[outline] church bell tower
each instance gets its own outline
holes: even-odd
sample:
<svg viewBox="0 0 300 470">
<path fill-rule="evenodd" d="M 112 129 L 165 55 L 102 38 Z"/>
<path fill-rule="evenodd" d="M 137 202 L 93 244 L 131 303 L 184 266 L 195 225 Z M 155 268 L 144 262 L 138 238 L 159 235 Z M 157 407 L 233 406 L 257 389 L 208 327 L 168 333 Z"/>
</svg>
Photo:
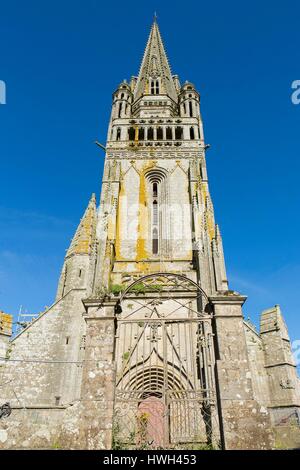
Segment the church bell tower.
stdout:
<svg viewBox="0 0 300 470">
<path fill-rule="evenodd" d="M 112 405 L 113 441 L 126 446 L 147 445 L 153 448 L 191 445 L 222 446 L 227 448 L 256 447 L 259 439 L 265 448 L 271 444 L 265 430 L 269 419 L 261 412 L 253 394 L 241 306 L 246 298 L 228 288 L 220 230 L 216 224 L 209 190 L 205 156 L 206 149 L 200 106 L 200 94 L 189 80 L 181 84 L 177 75 L 172 74 L 156 19 L 152 26 L 138 75 L 120 84 L 114 93 L 107 138 L 105 164 L 97 226 L 97 242 L 93 283 L 90 287 L 90 299 L 86 301 L 87 321 L 95 329 L 94 316 L 89 317 L 89 311 L 95 311 L 95 299 L 102 299 L 99 317 L 116 332 L 112 344 L 115 370 L 114 383 L 114 399 Z M 242 415 L 251 411 L 255 417 L 245 436 Z M 89 389 L 89 374 L 95 372 L 87 369 L 84 382 Z"/>
<path fill-rule="evenodd" d="M 132 77 L 130 83 L 122 82 L 114 93 L 107 139 L 105 167 L 102 188 L 99 224 L 101 260 L 98 264 L 96 286 L 102 285 L 103 289 L 123 289 L 131 282 L 143 275 L 160 272 L 183 274 L 195 282 L 208 294 L 228 290 L 220 231 L 214 220 L 213 207 L 209 193 L 205 157 L 205 146 L 200 106 L 200 96 L 193 84 L 187 81 L 181 86 L 178 76 L 172 74 L 157 24 L 154 20 L 143 58 L 138 77 Z"/>
<path fill-rule="evenodd" d="M 101 194 L 99 208 L 93 193 L 66 253 L 54 303 L 21 329 L 10 342 L 11 330 L 0 317 L 0 406 L 4 411 L 0 417 L 0 448 L 129 449 L 273 449 L 276 441 L 288 448 L 300 446 L 300 387 L 287 330 L 279 305 L 268 309 L 261 314 L 260 333 L 243 317 L 242 308 L 246 297 L 228 287 L 220 229 L 216 223 L 208 183 L 205 154 L 207 147 L 204 137 L 199 93 L 190 81 L 182 83 L 171 71 L 156 20 L 152 25 L 138 76 L 122 82 L 114 92 L 106 145 Z M 11 317 L 6 314 L 6 324 L 11 326 Z"/>
</svg>

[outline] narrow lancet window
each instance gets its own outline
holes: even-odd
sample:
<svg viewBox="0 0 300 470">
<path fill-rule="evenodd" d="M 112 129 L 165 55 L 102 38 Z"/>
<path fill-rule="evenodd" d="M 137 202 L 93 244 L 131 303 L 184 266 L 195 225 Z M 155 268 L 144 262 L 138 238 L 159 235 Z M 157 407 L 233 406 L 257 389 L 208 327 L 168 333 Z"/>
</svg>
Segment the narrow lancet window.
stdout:
<svg viewBox="0 0 300 470">
<path fill-rule="evenodd" d="M 182 127 L 179 127 L 179 126 L 175 128 L 175 139 L 177 140 L 181 140 L 182 138 L 183 131 Z"/>
<path fill-rule="evenodd" d="M 122 108 L 122 103 L 120 103 L 119 107 L 118 118 L 122 117 L 121 116 Z"/>
<path fill-rule="evenodd" d="M 158 254 L 158 230 L 155 228 L 154 227 L 152 234 L 152 251 L 154 255 Z"/>
<path fill-rule="evenodd" d="M 144 133 L 144 128 L 139 128 L 138 137 L 139 140 L 142 141 L 144 140 L 145 132 Z"/>
<path fill-rule="evenodd" d="M 135 137 L 135 129 L 132 127 L 128 129 L 128 136 L 130 141 L 134 141 Z"/>
<path fill-rule="evenodd" d="M 163 138 L 163 129 L 160 127 L 158 127 L 157 130 L 157 140 L 162 140 Z"/>
<path fill-rule="evenodd" d="M 148 140 L 153 140 L 154 136 L 153 128 L 151 126 L 148 130 Z"/>
<path fill-rule="evenodd" d="M 166 130 L 166 139 L 168 140 L 172 140 L 172 129 L 171 127 L 167 127 Z"/>
<path fill-rule="evenodd" d="M 150 82 L 150 86 L 151 94 L 154 95 L 158 95 L 160 93 L 159 84 L 159 80 L 157 79 L 155 80 L 151 80 Z"/>
<path fill-rule="evenodd" d="M 156 200 L 153 203 L 153 225 L 158 225 L 158 204 Z"/>
<path fill-rule="evenodd" d="M 159 80 L 156 80 L 156 90 L 155 88 L 156 94 L 159 94 Z"/>
</svg>

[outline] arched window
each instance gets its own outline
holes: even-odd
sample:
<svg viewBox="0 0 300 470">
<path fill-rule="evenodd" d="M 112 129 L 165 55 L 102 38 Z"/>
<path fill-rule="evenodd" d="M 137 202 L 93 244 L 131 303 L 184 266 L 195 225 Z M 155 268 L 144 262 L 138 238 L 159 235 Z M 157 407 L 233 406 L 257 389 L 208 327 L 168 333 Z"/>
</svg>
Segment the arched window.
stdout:
<svg viewBox="0 0 300 470">
<path fill-rule="evenodd" d="M 194 128 L 192 126 L 190 129 L 190 139 L 192 140 L 196 139 L 195 138 Z"/>
<path fill-rule="evenodd" d="M 158 127 L 157 130 L 157 140 L 162 140 L 163 138 L 163 129 L 160 127 Z"/>
<path fill-rule="evenodd" d="M 139 140 L 143 141 L 144 139 L 145 134 L 144 130 L 145 129 L 141 127 L 140 129 L 139 127 L 138 138 Z"/>
<path fill-rule="evenodd" d="M 178 126 L 175 129 L 175 139 L 178 140 L 182 140 L 182 137 L 183 131 L 182 127 Z"/>
<path fill-rule="evenodd" d="M 121 138 L 121 129 L 119 128 L 117 128 L 116 140 L 119 141 Z"/>
<path fill-rule="evenodd" d="M 146 172 L 145 176 L 147 181 L 149 198 L 149 205 L 148 205 L 150 213 L 149 235 L 152 245 L 152 255 L 158 255 L 160 251 L 161 227 L 160 209 L 161 195 L 161 190 L 163 195 L 164 190 L 162 185 L 167 175 L 166 169 L 156 167 L 151 169 Z"/>
<path fill-rule="evenodd" d="M 167 127 L 166 130 L 166 139 L 168 140 L 172 140 L 172 129 L 171 127 Z"/>
<path fill-rule="evenodd" d="M 155 88 L 156 90 L 156 94 L 159 94 L 159 80 L 156 80 Z"/>
<path fill-rule="evenodd" d="M 183 106 L 184 110 L 184 114 L 186 114 L 186 103 L 184 102 Z"/>
<path fill-rule="evenodd" d="M 121 94 L 121 99 L 125 98 L 124 97 L 124 93 Z"/>
<path fill-rule="evenodd" d="M 153 140 L 154 136 L 153 129 L 151 126 L 148 130 L 148 134 L 147 136 L 148 140 Z"/>
<path fill-rule="evenodd" d="M 192 103 L 193 102 L 189 101 L 189 113 L 190 117 L 193 117 L 193 112 Z"/>
<path fill-rule="evenodd" d="M 151 94 L 154 95 L 160 94 L 159 93 L 159 80 L 157 79 L 155 80 L 151 80 L 150 83 Z"/>
<path fill-rule="evenodd" d="M 122 103 L 120 103 L 119 108 L 118 116 L 120 119 L 121 115 L 122 107 Z"/>
<path fill-rule="evenodd" d="M 157 228 L 154 228 L 152 232 L 152 253 L 155 255 L 159 254 L 158 253 L 158 232 Z"/>
<path fill-rule="evenodd" d="M 128 136 L 130 141 L 134 141 L 135 139 L 135 129 L 132 127 L 131 126 L 128 130 Z"/>
</svg>

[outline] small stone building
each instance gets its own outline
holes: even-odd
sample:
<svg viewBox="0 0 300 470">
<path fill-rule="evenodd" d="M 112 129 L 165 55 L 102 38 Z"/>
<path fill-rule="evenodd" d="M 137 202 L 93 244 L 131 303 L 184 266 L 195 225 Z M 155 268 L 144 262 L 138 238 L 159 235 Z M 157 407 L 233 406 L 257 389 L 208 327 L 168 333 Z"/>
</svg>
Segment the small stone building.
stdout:
<svg viewBox="0 0 300 470">
<path fill-rule="evenodd" d="M 191 82 L 181 85 L 177 74 L 172 76 L 156 20 L 153 22 L 138 76 L 122 82 L 113 94 L 112 110 L 105 150 L 106 154 L 99 208 L 92 196 L 65 257 L 54 304 L 29 324 L 11 340 L 11 316 L 0 313 L 0 446 L 4 449 L 120 449 L 194 448 L 259 449 L 300 446 L 299 419 L 300 389 L 287 329 L 278 305 L 262 312 L 259 332 L 243 317 L 242 308 L 246 297 L 228 287 L 220 229 L 215 222 L 212 202 L 209 191 L 205 154 L 206 150 L 200 107 L 200 95 Z"/>
</svg>

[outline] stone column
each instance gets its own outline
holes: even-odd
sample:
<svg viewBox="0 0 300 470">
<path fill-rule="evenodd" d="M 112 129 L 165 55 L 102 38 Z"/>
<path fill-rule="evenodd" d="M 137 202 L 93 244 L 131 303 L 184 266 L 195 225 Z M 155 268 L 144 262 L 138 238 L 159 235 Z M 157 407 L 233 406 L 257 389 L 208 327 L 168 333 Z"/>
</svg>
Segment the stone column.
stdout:
<svg viewBox="0 0 300 470">
<path fill-rule="evenodd" d="M 227 295 L 219 295 L 210 298 L 214 311 L 215 346 L 216 350 L 216 377 L 219 412 L 223 438 L 223 446 L 227 449 L 267 449 L 273 446 L 273 435 L 270 428 L 270 418 L 267 410 L 256 402 L 253 397 L 251 374 L 248 361 L 248 353 L 244 328 L 243 317 L 241 307 L 247 298 L 227 290 Z"/>
<path fill-rule="evenodd" d="M 115 380 L 114 348 L 115 342 L 114 308 L 115 302 L 105 302 L 101 304 L 98 300 L 85 300 L 84 304 L 86 311 L 85 317 L 86 325 L 86 343 L 85 356 L 83 364 L 83 373 L 81 395 L 81 408 L 80 431 L 81 437 L 80 444 L 80 448 L 92 450 L 93 449 L 111 449 L 112 443 L 112 427 L 114 400 Z"/>
<path fill-rule="evenodd" d="M 121 127 L 120 125 L 121 129 L 121 139 L 119 140 L 123 141 L 127 141 L 128 139 L 128 130 L 127 126 L 122 125 Z"/>
</svg>

